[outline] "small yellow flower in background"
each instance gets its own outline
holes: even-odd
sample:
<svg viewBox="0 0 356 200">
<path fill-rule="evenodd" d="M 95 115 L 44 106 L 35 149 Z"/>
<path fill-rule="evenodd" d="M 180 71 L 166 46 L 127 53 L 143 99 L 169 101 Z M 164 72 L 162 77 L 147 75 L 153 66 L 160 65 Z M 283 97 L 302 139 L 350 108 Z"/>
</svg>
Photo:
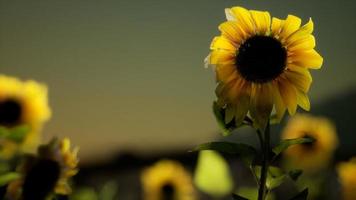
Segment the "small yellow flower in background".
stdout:
<svg viewBox="0 0 356 200">
<path fill-rule="evenodd" d="M 141 176 L 141 181 L 143 185 L 144 195 L 144 199 L 147 200 L 194 200 L 196 199 L 193 185 L 191 176 L 181 164 L 175 161 L 167 160 L 159 161 L 152 166 L 144 170 Z"/>
<path fill-rule="evenodd" d="M 296 114 L 297 105 L 306 110 L 310 110 L 310 103 L 307 95 L 312 79 L 309 69 L 319 69 L 323 61 L 322 57 L 314 50 L 315 44 L 315 39 L 312 34 L 313 30 L 313 23 L 311 19 L 303 26 L 301 26 L 301 19 L 292 15 L 288 15 L 286 19 L 271 18 L 270 14 L 264 11 L 248 10 L 241 7 L 233 7 L 226 10 L 227 21 L 220 25 L 221 36 L 215 37 L 211 44 L 211 52 L 206 59 L 206 64 L 215 66 L 217 83 L 216 94 L 218 98 L 217 102 L 220 107 L 225 109 L 225 123 L 227 124 L 234 120 L 237 126 L 241 125 L 246 115 L 249 115 L 254 121 L 255 126 L 260 129 L 264 129 L 274 108 L 277 116 L 277 121 L 281 120 L 286 110 L 292 115 Z"/>
<path fill-rule="evenodd" d="M 39 140 L 39 134 L 43 125 L 51 116 L 51 112 L 48 104 L 47 87 L 44 85 L 31 80 L 27 81 L 22 81 L 16 78 L 3 75 L 0 75 L 0 127 L 11 129 L 12 128 L 23 125 L 29 126 L 29 131 L 23 141 L 21 147 L 25 151 L 34 150 L 38 144 Z M 0 138 L 0 145 L 1 147 L 0 156 L 7 158 L 11 156 L 17 148 L 17 144 L 8 140 Z"/>
<path fill-rule="evenodd" d="M 354 157 L 348 162 L 342 162 L 337 166 L 337 170 L 342 189 L 343 200 L 355 200 L 356 198 L 356 157 Z"/>
<path fill-rule="evenodd" d="M 22 176 L 8 185 L 7 192 L 7 197 L 10 199 L 21 199 L 21 196 L 33 197 L 30 195 L 36 195 L 41 194 L 42 191 L 49 193 L 53 192 L 57 194 L 66 195 L 72 192 L 71 188 L 69 184 L 69 179 L 75 175 L 78 171 L 78 163 L 79 161 L 77 156 L 78 148 L 71 149 L 70 145 L 70 141 L 67 137 L 61 140 L 53 139 L 49 144 L 38 147 L 38 155 L 29 157 L 19 166 L 18 171 Z"/>
<path fill-rule="evenodd" d="M 307 172 L 315 172 L 326 167 L 332 159 L 333 154 L 335 150 L 338 145 L 338 138 L 336 133 L 336 129 L 332 123 L 328 119 L 320 117 L 314 117 L 310 115 L 304 114 L 299 114 L 292 118 L 291 118 L 282 133 L 282 139 L 292 139 L 304 137 L 309 137 L 315 139 L 315 142 L 308 144 L 301 144 L 292 146 L 287 149 L 284 153 L 288 163 L 295 168 L 301 168 Z"/>
</svg>

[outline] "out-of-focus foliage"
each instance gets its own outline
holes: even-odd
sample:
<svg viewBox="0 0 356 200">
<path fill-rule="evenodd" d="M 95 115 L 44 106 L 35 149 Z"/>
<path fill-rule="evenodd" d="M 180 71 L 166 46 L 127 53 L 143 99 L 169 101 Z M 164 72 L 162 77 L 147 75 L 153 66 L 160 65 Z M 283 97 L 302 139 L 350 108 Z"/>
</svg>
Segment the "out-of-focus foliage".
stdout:
<svg viewBox="0 0 356 200">
<path fill-rule="evenodd" d="M 231 194 L 234 186 L 231 173 L 230 168 L 228 164 L 225 160 L 218 152 L 210 150 L 204 150 L 199 153 L 198 163 L 196 168 L 195 173 L 194 181 L 197 187 L 204 192 L 209 194 L 215 197 L 220 197 Z"/>
</svg>

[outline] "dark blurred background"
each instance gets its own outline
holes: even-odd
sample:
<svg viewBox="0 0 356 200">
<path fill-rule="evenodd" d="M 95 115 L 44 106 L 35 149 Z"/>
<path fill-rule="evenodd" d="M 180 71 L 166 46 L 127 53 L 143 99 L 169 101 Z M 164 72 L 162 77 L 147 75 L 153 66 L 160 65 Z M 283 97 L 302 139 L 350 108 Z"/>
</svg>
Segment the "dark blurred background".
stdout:
<svg viewBox="0 0 356 200">
<path fill-rule="evenodd" d="M 50 102 L 53 112 L 53 117 L 44 130 L 44 142 L 54 136 L 69 136 L 75 145 L 80 145 L 80 157 L 83 170 L 78 179 L 84 182 L 92 171 L 103 170 L 108 175 L 97 173 L 96 180 L 108 178 L 113 175 L 107 171 L 120 169 L 121 178 L 136 179 L 124 170 L 138 170 L 162 157 L 175 158 L 184 162 L 191 168 L 195 165 L 196 154 L 186 154 L 187 150 L 200 143 L 211 141 L 221 138 L 211 110 L 211 105 L 214 98 L 214 76 L 211 70 L 203 68 L 203 60 L 209 52 L 209 46 L 212 38 L 219 34 L 217 26 L 225 20 L 224 8 L 235 6 L 243 6 L 249 9 L 266 10 L 273 16 L 284 18 L 290 13 L 302 17 L 304 24 L 311 16 L 315 24 L 315 34 L 317 41 L 317 49 L 324 58 L 323 69 L 312 72 L 314 81 L 311 88 L 310 97 L 312 104 L 311 113 L 328 116 L 336 123 L 341 141 L 337 159 L 344 159 L 356 154 L 355 142 L 354 120 L 356 116 L 356 58 L 356 19 L 356 1 L 315 0 L 283 1 L 194 0 L 166 1 L 168 0 L 142 1 L 134 0 L 128 1 L 110 0 L 104 1 L 84 0 L 72 1 L 68 0 L 58 1 L 53 0 L 13 1 L 0 0 L 0 73 L 20 77 L 24 79 L 34 79 L 48 84 L 50 91 Z M 226 139 L 255 141 L 255 135 L 249 133 L 248 129 L 242 129 L 239 134 Z M 279 138 L 277 132 L 273 138 Z"/>
</svg>

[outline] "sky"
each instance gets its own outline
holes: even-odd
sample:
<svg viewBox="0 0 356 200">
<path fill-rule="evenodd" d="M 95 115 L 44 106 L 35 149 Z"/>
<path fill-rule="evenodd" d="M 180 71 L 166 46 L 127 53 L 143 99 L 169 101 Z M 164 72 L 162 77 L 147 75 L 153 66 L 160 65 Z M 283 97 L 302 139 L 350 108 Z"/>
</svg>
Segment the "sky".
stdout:
<svg viewBox="0 0 356 200">
<path fill-rule="evenodd" d="M 218 25 L 225 20 L 224 9 L 233 6 L 241 6 L 251 9 L 269 11 L 273 17 L 285 18 L 289 13 L 300 16 L 305 24 L 311 16 L 315 24 L 316 48 L 324 58 L 324 64 L 321 70 L 313 71 L 313 82 L 310 93 L 311 102 L 315 105 L 356 88 L 356 58 L 356 41 L 354 37 L 356 33 L 356 1 L 337 1 L 330 0 L 318 1 L 281 1 L 273 0 L 267 1 L 209 0 L 190 0 L 170 1 L 166 0 L 144 1 L 132 0 L 128 1 L 114 0 L 109 1 L 77 0 L 50 1 L 46 0 L 21 1 L 15 0 L 10 1 L 0 0 L 0 73 L 27 79 L 33 79 L 48 84 L 53 117 L 44 130 L 44 142 L 55 136 L 62 137 L 67 136 L 81 148 L 81 159 L 86 160 L 109 157 L 121 150 L 130 149 L 140 153 L 160 152 L 169 149 L 184 149 L 203 142 L 210 141 L 219 136 L 217 125 L 211 111 L 211 105 L 214 98 L 214 75 L 211 69 L 205 69 L 203 61 L 209 52 L 209 46 L 212 38 L 219 34 Z"/>
</svg>

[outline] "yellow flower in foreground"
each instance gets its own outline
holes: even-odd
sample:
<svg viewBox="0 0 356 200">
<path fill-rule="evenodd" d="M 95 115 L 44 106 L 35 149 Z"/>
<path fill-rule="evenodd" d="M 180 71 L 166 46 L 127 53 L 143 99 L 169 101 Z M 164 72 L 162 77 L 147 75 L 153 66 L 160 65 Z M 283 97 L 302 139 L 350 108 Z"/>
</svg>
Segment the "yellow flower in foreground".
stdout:
<svg viewBox="0 0 356 200">
<path fill-rule="evenodd" d="M 189 173 L 185 170 L 183 166 L 177 162 L 168 160 L 163 160 L 158 162 L 152 166 L 144 170 L 141 176 L 141 181 L 143 185 L 144 195 L 144 200 L 195 200 L 194 187 L 193 189 L 192 179 Z"/>
<path fill-rule="evenodd" d="M 301 19 L 292 15 L 288 15 L 286 19 L 271 18 L 270 14 L 264 11 L 248 10 L 241 7 L 234 7 L 226 10 L 227 21 L 220 25 L 221 36 L 215 37 L 211 44 L 211 52 L 206 59 L 206 64 L 215 66 L 217 82 L 216 94 L 218 98 L 218 105 L 225 110 L 225 124 L 229 123 L 234 120 L 237 126 L 241 125 L 246 115 L 249 115 L 254 121 L 256 127 L 261 129 L 265 128 L 273 108 L 276 111 L 277 119 L 279 122 L 287 109 L 291 115 L 295 114 L 298 105 L 306 110 L 310 110 L 310 103 L 307 95 L 312 79 L 308 69 L 319 69 L 323 61 L 322 57 L 314 50 L 315 44 L 315 39 L 312 34 L 313 30 L 313 23 L 311 19 L 303 26 L 301 26 Z"/>
<path fill-rule="evenodd" d="M 316 142 L 309 144 L 301 144 L 292 146 L 284 152 L 287 160 L 295 168 L 301 168 L 308 172 L 314 172 L 318 170 L 326 167 L 329 163 L 338 144 L 338 139 L 334 125 L 327 119 L 319 117 L 314 117 L 310 115 L 304 114 L 300 114 L 290 119 L 282 134 L 282 139 L 293 139 L 297 138 L 306 137 L 314 138 Z"/>
<path fill-rule="evenodd" d="M 31 80 L 27 81 L 22 81 L 15 78 L 2 75 L 0 75 L 0 127 L 11 128 L 22 125 L 26 125 L 29 126 L 29 130 L 23 142 L 22 148 L 25 150 L 31 150 L 38 144 L 39 134 L 44 123 L 50 118 L 51 112 L 48 104 L 47 87 L 44 85 Z M 3 139 L 0 138 L 0 145 L 5 151 L 1 151 L 0 154 L 3 153 L 5 157 L 10 157 L 17 146 L 14 142 Z"/>
<path fill-rule="evenodd" d="M 23 164 L 19 166 L 18 170 L 22 175 L 20 178 L 10 183 L 7 189 L 7 198 L 16 200 L 21 198 L 29 199 L 35 199 L 40 198 L 36 195 L 47 195 L 52 192 L 64 195 L 72 193 L 69 184 L 69 179 L 78 172 L 78 157 L 77 159 L 78 148 L 70 149 L 70 140 L 66 138 L 59 141 L 55 139 L 48 144 L 39 147 L 37 156 L 28 157 Z"/>
<path fill-rule="evenodd" d="M 342 188 L 342 192 L 343 198 L 345 200 L 355 200 L 356 198 L 356 157 L 354 157 L 348 162 L 344 162 L 340 163 L 337 167 L 338 174 L 339 176 L 339 180 L 341 184 Z"/>
</svg>

